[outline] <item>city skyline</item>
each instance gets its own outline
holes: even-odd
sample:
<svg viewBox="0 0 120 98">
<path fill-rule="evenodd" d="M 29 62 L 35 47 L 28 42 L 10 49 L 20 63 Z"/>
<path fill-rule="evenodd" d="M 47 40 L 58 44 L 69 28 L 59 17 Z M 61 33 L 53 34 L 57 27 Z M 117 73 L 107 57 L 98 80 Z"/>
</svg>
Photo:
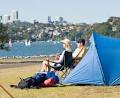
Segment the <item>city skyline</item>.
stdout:
<svg viewBox="0 0 120 98">
<path fill-rule="evenodd" d="M 19 19 L 22 21 L 28 21 L 33 22 L 33 20 L 36 20 L 42 22 L 47 22 L 47 17 L 50 16 L 55 20 L 59 17 L 63 17 L 66 21 L 76 23 L 84 23 L 82 22 L 89 23 L 102 22 L 107 21 L 108 18 L 112 16 L 120 17 L 120 13 L 118 12 L 120 9 L 120 5 L 119 7 L 120 1 L 116 0 L 110 0 L 112 1 L 106 0 L 107 1 L 101 0 L 102 1 L 90 0 L 92 1 L 84 0 L 85 1 L 79 0 L 60 0 L 61 1 L 53 0 L 48 1 L 46 0 L 26 0 L 27 1 L 21 0 L 9 0 L 11 1 L 5 0 L 1 0 L 0 7 L 0 15 L 2 15 L 8 13 L 13 9 L 18 10 L 19 14 Z"/>
<path fill-rule="evenodd" d="M 20 18 L 18 18 L 19 16 L 18 15 L 18 11 L 16 10 L 11 10 L 10 13 L 7 13 L 0 16 L 1 18 L 0 17 L 0 22 L 5 23 L 9 23 L 15 21 L 16 21 Z"/>
</svg>

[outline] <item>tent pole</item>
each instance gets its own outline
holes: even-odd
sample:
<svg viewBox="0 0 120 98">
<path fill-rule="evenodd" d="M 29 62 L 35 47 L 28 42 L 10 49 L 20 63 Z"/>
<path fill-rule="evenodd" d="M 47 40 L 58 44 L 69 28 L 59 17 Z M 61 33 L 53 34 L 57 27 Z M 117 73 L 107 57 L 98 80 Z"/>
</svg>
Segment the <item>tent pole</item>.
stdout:
<svg viewBox="0 0 120 98">
<path fill-rule="evenodd" d="M 0 83 L 0 87 L 8 94 L 10 98 L 15 98 L 3 87 Z"/>
</svg>

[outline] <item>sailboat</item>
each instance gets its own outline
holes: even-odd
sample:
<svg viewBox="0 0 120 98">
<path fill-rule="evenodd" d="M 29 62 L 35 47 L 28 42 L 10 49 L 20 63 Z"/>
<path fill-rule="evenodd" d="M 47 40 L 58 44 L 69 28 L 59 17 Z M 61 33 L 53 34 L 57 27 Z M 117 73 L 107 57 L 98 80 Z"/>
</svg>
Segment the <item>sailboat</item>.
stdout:
<svg viewBox="0 0 120 98">
<path fill-rule="evenodd" d="M 27 38 L 25 41 L 25 46 L 27 46 Z"/>
<path fill-rule="evenodd" d="M 29 40 L 27 44 L 29 47 L 31 45 L 30 40 Z"/>
<path fill-rule="evenodd" d="M 29 39 L 29 42 L 26 38 L 25 42 L 25 46 L 30 46 L 31 44 Z"/>
<path fill-rule="evenodd" d="M 9 43 L 8 44 L 9 48 L 12 48 L 12 43 L 11 39 L 9 39 Z"/>
</svg>

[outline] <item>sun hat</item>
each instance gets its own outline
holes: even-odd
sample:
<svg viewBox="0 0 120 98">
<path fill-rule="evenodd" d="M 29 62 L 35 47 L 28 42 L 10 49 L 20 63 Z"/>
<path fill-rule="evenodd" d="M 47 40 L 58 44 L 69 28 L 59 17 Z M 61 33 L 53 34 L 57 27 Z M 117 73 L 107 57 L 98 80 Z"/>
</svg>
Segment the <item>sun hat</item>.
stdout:
<svg viewBox="0 0 120 98">
<path fill-rule="evenodd" d="M 67 44 L 71 44 L 71 41 L 69 39 L 65 38 L 65 39 L 61 41 L 62 43 Z"/>
</svg>

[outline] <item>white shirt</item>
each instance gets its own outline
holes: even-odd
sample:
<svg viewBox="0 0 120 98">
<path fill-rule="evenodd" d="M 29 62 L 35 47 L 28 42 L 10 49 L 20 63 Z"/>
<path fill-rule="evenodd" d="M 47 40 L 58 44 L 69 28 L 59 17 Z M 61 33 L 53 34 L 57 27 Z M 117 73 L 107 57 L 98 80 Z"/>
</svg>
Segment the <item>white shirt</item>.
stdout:
<svg viewBox="0 0 120 98">
<path fill-rule="evenodd" d="M 56 60 L 55 63 L 61 63 L 62 62 L 64 58 L 65 50 L 64 50 L 60 56 L 59 60 Z"/>
</svg>

